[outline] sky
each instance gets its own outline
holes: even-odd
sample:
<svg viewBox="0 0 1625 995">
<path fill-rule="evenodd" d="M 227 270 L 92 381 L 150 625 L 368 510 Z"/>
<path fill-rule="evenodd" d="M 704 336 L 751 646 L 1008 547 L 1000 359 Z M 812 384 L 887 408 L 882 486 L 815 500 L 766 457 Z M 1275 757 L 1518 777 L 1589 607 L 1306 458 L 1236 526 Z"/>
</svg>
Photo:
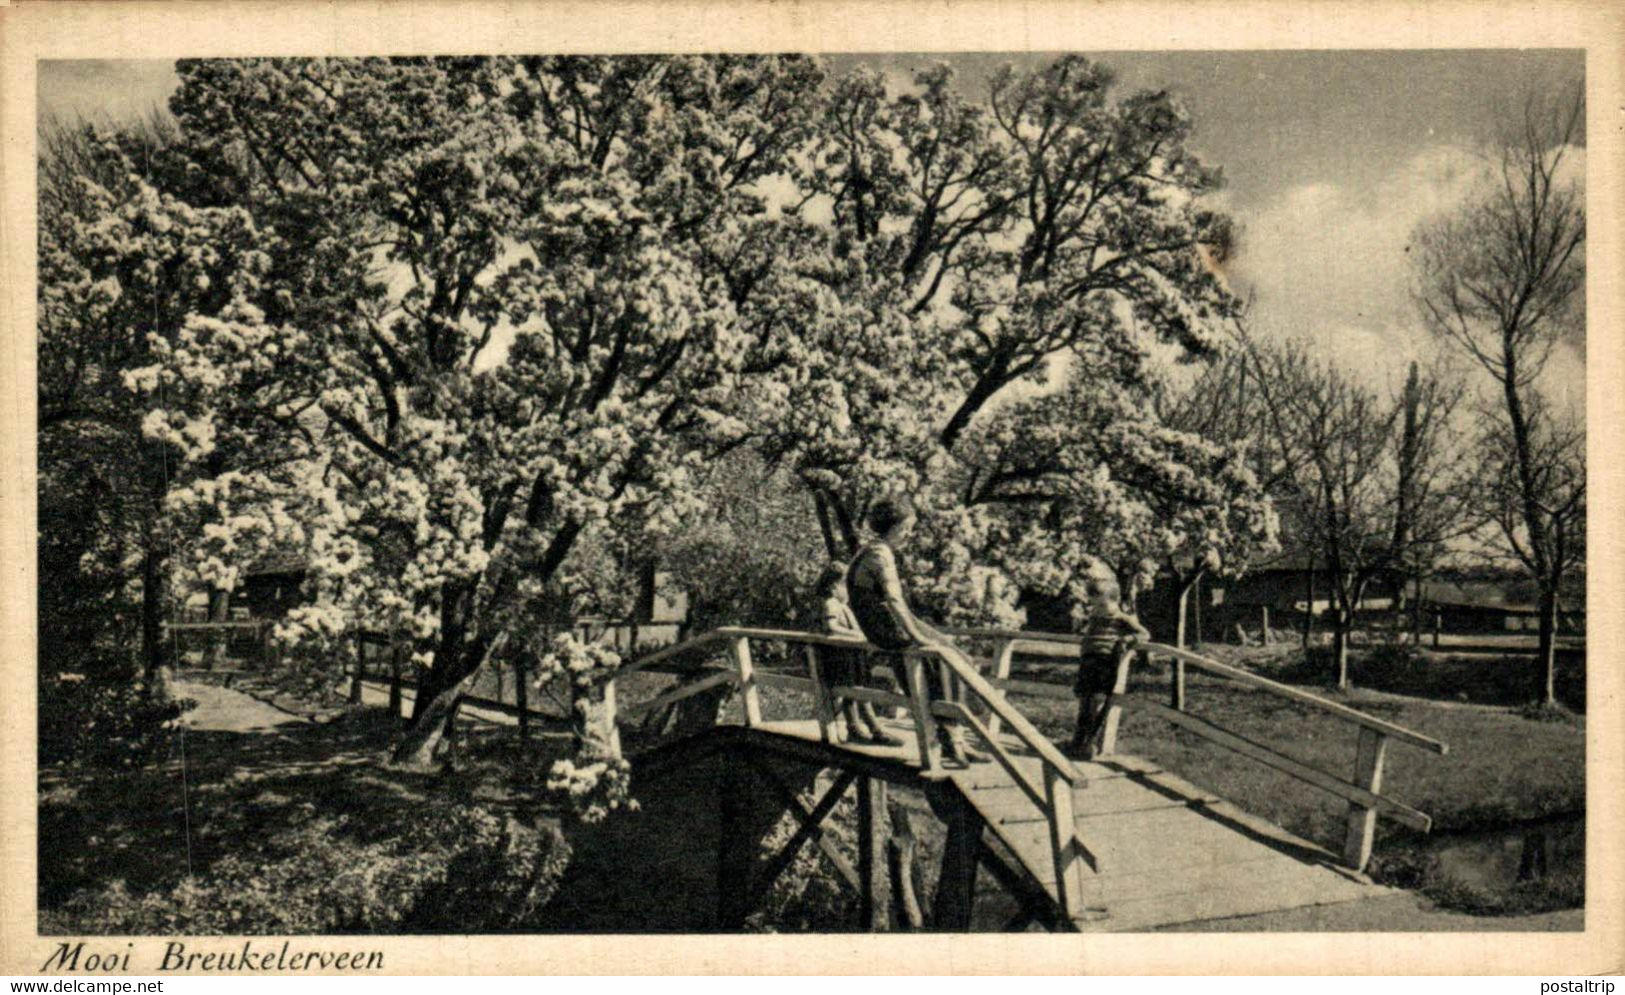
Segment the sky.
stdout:
<svg viewBox="0 0 1625 995">
<path fill-rule="evenodd" d="M 1525 92 L 1548 92 L 1583 79 L 1584 57 L 1580 50 L 1410 50 L 1400 51 L 1085 52 L 1117 72 L 1121 96 L 1142 89 L 1168 89 L 1186 106 L 1193 120 L 1192 148 L 1207 164 L 1221 167 L 1227 183 L 1214 202 L 1238 221 L 1241 235 L 1229 272 L 1234 289 L 1252 298 L 1252 326 L 1266 335 L 1300 337 L 1379 387 L 1397 387 L 1411 358 L 1427 359 L 1435 347 L 1421 330 L 1410 297 L 1406 246 L 1416 225 L 1467 196 L 1483 163 L 1482 152 L 1521 111 Z M 38 110 L 62 118 L 125 119 L 162 105 L 178 82 L 171 63 L 148 60 L 40 62 Z M 1003 63 L 1034 67 L 1058 53 L 973 53 L 948 55 L 827 56 L 834 71 L 870 62 L 904 84 L 914 68 L 946 60 L 968 95 L 985 95 L 988 80 Z M 1584 385 L 1583 342 L 1553 357 L 1551 381 L 1572 386 L 1578 403 Z"/>
</svg>

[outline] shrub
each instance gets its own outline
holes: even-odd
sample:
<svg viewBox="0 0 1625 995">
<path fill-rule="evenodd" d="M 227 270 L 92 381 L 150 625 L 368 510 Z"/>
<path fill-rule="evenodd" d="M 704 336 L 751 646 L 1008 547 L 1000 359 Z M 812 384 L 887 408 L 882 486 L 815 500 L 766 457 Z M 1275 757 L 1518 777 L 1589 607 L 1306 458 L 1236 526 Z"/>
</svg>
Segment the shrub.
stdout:
<svg viewBox="0 0 1625 995">
<path fill-rule="evenodd" d="M 443 808 L 393 837 L 368 839 L 351 829 L 346 818 L 310 818 L 273 838 L 263 851 L 223 857 L 202 876 L 190 877 L 167 890 L 140 896 L 131 895 L 122 881 L 71 897 L 58 911 L 42 914 L 41 933 L 153 935 L 182 933 L 198 935 L 430 932 L 490 932 L 521 928 L 551 898 L 570 855 L 568 846 L 554 826 L 533 827 L 485 807 Z"/>
<path fill-rule="evenodd" d="M 1519 716 L 1532 721 L 1552 723 L 1576 723 L 1576 714 L 1560 703 L 1535 702 L 1523 706 L 1519 710 Z"/>
<path fill-rule="evenodd" d="M 809 839 L 763 897 L 760 907 L 746 919 L 745 928 L 752 932 L 843 932 L 852 930 L 858 914 L 857 900 L 815 843 Z M 823 824 L 823 830 L 838 846 L 856 860 L 855 804 L 844 798 Z M 781 851 L 798 829 L 799 823 L 787 812 L 775 825 L 763 842 L 758 855 L 758 874 L 765 862 Z"/>
<path fill-rule="evenodd" d="M 1572 869 L 1535 880 L 1518 882 L 1505 889 L 1487 889 L 1450 878 L 1424 889 L 1424 893 L 1442 908 L 1478 916 L 1524 916 L 1585 907 L 1585 885 L 1583 869 Z"/>
<path fill-rule="evenodd" d="M 194 701 L 150 694 L 140 681 L 85 677 L 68 674 L 42 675 L 39 687 L 38 727 L 39 761 L 41 765 L 63 764 L 99 768 L 139 767 L 167 756 L 172 737 L 176 734 L 176 719 L 196 705 Z"/>
</svg>

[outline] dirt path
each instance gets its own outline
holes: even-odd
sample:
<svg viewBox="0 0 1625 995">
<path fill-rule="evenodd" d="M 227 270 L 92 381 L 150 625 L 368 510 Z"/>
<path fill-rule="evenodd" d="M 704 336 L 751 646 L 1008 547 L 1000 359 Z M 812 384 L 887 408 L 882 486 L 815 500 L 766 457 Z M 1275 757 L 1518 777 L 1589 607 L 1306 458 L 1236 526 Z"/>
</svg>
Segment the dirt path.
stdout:
<svg viewBox="0 0 1625 995">
<path fill-rule="evenodd" d="M 195 699 L 198 705 L 183 718 L 187 726 L 200 731 L 251 732 L 269 732 L 285 726 L 290 727 L 308 724 L 308 720 L 265 703 L 242 692 L 215 685 L 177 680 L 172 685 L 176 697 Z"/>
</svg>

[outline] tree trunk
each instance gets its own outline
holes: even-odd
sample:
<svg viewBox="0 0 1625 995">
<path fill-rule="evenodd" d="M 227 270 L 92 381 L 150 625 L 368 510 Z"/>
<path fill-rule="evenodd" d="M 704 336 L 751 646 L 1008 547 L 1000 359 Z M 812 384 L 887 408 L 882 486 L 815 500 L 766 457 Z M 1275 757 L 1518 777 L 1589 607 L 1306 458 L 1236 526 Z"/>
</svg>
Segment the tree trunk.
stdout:
<svg viewBox="0 0 1625 995">
<path fill-rule="evenodd" d="M 1414 586 L 1414 593 L 1411 616 L 1412 626 L 1412 643 L 1414 647 L 1420 648 L 1422 640 L 1422 618 L 1423 580 L 1421 571 L 1419 568 L 1413 576 Z"/>
<path fill-rule="evenodd" d="M 485 664 L 506 640 L 506 633 L 499 635 L 487 645 L 481 647 L 482 640 L 476 640 L 450 661 L 436 660 L 436 664 L 424 674 L 419 684 L 411 721 L 392 757 L 393 763 L 420 768 L 432 767 L 437 749 L 444 735 L 448 720 L 454 716 L 460 699 L 474 683 Z"/>
<path fill-rule="evenodd" d="M 826 492 L 825 498 L 839 532 L 839 536 L 847 556 L 854 555 L 858 549 L 859 541 L 856 524 L 849 510 L 838 494 Z"/>
<path fill-rule="evenodd" d="M 527 742 L 530 732 L 530 718 L 528 706 L 528 669 L 526 665 L 528 656 L 527 652 L 516 653 L 513 662 L 515 677 L 515 693 L 519 739 Z"/>
<path fill-rule="evenodd" d="M 939 435 L 939 441 L 944 449 L 951 450 L 972 419 L 986 403 L 1008 382 L 1007 361 L 1002 357 L 995 357 L 981 374 Z"/>
<path fill-rule="evenodd" d="M 1312 560 L 1307 575 L 1307 597 L 1302 632 L 1302 646 L 1306 652 L 1312 643 L 1315 599 L 1315 570 Z"/>
<path fill-rule="evenodd" d="M 167 684 L 168 660 L 162 622 L 164 592 L 162 557 L 155 551 L 149 548 L 142 555 L 141 652 L 143 674 L 149 692 Z"/>
<path fill-rule="evenodd" d="M 225 667 L 227 648 L 227 637 L 224 630 L 211 630 L 209 638 L 209 648 L 206 669 L 212 670 Z M 209 622 L 222 623 L 229 619 L 230 592 L 211 588 L 208 597 Z"/>
<path fill-rule="evenodd" d="M 826 554 L 831 561 L 839 562 L 844 560 L 841 547 L 830 520 L 831 515 L 824 494 L 817 490 L 811 490 L 817 519 L 825 546 Z"/>
<path fill-rule="evenodd" d="M 1353 581 L 1352 591 L 1342 581 L 1336 585 L 1336 621 L 1335 650 L 1337 673 L 1337 687 L 1341 690 L 1348 690 L 1351 685 L 1348 664 L 1350 637 L 1357 620 L 1357 612 L 1363 600 L 1370 578 L 1362 578 Z"/>
<path fill-rule="evenodd" d="M 1334 651 L 1336 670 L 1336 686 L 1342 690 L 1347 690 L 1349 686 L 1348 661 L 1349 639 L 1349 613 L 1340 606 L 1336 612 L 1334 628 Z"/>
<path fill-rule="evenodd" d="M 1543 585 L 1539 595 L 1539 623 L 1538 660 L 1542 671 L 1543 681 L 1542 704 L 1555 705 L 1555 686 L 1556 616 L 1557 600 L 1555 586 Z"/>
<path fill-rule="evenodd" d="M 1189 613 L 1189 603 L 1191 594 L 1201 576 L 1200 570 L 1180 583 L 1178 599 L 1178 617 L 1176 625 L 1176 647 L 1182 649 L 1187 648 L 1187 617 Z"/>
<path fill-rule="evenodd" d="M 1195 644 L 1200 645 L 1205 642 L 1203 629 L 1202 612 L 1202 597 L 1201 584 L 1202 574 L 1198 573 L 1193 582 L 1196 594 L 1193 607 L 1193 616 Z"/>
<path fill-rule="evenodd" d="M 396 720 L 400 718 L 403 700 L 402 685 L 404 664 L 402 658 L 410 653 L 409 644 L 398 640 L 390 648 L 390 681 L 388 707 L 392 718 Z"/>
</svg>

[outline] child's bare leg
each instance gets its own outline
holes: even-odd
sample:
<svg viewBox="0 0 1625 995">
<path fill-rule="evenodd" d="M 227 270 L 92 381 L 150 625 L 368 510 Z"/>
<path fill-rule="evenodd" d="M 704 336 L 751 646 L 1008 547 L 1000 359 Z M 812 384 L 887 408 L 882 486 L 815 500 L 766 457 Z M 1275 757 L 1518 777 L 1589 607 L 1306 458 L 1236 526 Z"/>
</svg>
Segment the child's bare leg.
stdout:
<svg viewBox="0 0 1625 995">
<path fill-rule="evenodd" d="M 872 704 L 865 702 L 859 704 L 858 711 L 868 732 L 869 737 L 872 742 L 882 745 L 901 745 L 902 741 L 884 730 Z"/>
<path fill-rule="evenodd" d="M 1078 695 L 1078 712 L 1074 732 L 1068 745 L 1068 752 L 1075 755 L 1082 752 L 1086 744 L 1088 731 L 1091 724 L 1091 704 L 1089 695 Z"/>
<path fill-rule="evenodd" d="M 842 701 L 839 712 L 845 731 L 845 738 L 849 740 L 861 740 L 864 736 L 864 728 L 857 704 L 849 699 Z"/>
</svg>

